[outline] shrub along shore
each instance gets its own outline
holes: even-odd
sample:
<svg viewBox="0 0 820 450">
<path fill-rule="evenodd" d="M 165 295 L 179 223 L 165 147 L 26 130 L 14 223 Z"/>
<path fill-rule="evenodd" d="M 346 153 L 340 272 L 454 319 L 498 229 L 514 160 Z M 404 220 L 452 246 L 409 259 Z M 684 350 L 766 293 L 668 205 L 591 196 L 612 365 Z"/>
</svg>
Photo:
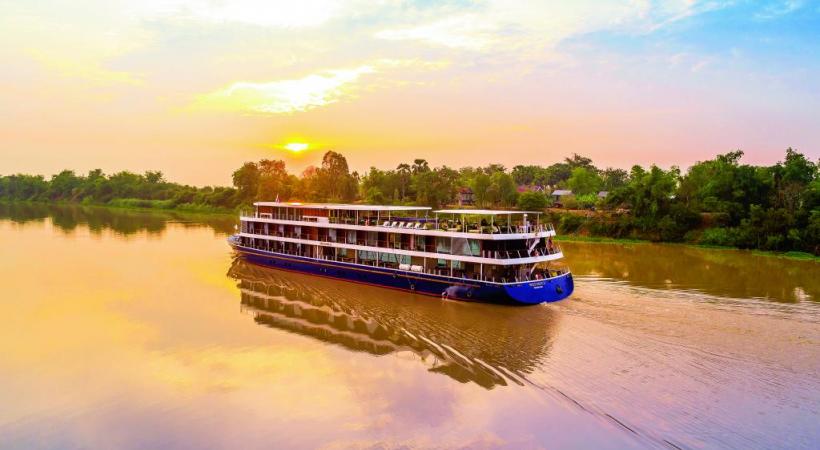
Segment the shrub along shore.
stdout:
<svg viewBox="0 0 820 450">
<path fill-rule="evenodd" d="M 628 171 L 616 168 L 597 169 L 591 159 L 576 155 L 548 166 L 520 165 L 509 170 L 500 164 L 455 169 L 444 166 L 432 168 L 424 158 L 397 165 L 396 169 L 384 170 L 372 167 L 365 174 L 350 171 L 345 156 L 329 150 L 318 167 L 309 167 L 298 176 L 288 172 L 282 160 L 247 162 L 233 173 L 233 187 L 213 186 L 198 187 L 169 182 L 158 170 L 140 174 L 124 171 L 108 175 L 97 169 L 81 176 L 68 169 L 47 179 L 43 176 L 21 174 L 0 176 L 0 200 L 75 203 L 125 208 L 146 208 L 205 213 L 232 214 L 258 199 L 302 201 L 440 206 L 464 204 L 484 208 L 515 208 L 547 211 L 545 219 L 555 223 L 560 233 L 572 239 L 671 242 L 791 253 L 820 255 L 820 164 L 791 148 L 786 150 L 784 161 L 771 166 L 754 166 L 740 163 L 743 151 L 735 151 L 695 164 L 683 173 L 677 166 L 666 170 L 653 165 L 647 168 L 636 165 Z M 560 188 L 574 193 L 560 198 L 562 208 L 554 208 L 552 192 Z"/>
</svg>

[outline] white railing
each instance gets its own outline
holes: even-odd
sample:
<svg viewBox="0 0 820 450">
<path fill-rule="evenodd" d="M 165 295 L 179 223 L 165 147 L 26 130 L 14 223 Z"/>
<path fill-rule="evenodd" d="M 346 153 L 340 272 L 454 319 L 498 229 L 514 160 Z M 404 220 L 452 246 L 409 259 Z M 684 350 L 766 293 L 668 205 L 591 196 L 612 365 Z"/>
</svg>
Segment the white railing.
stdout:
<svg viewBox="0 0 820 450">
<path fill-rule="evenodd" d="M 312 224 L 316 223 L 327 224 L 360 226 L 375 229 L 408 230 L 451 232 L 469 234 L 522 234 L 546 232 L 556 232 L 553 223 L 522 225 L 500 225 L 463 224 L 442 220 L 437 221 L 429 219 L 422 220 L 411 218 L 392 218 L 388 220 L 381 218 L 376 219 L 372 218 L 355 220 L 351 219 L 328 218 L 328 222 L 321 222 L 307 218 L 275 217 L 262 217 L 258 214 L 252 213 L 240 212 L 240 218 L 247 219 L 264 219 L 303 224 Z"/>
<path fill-rule="evenodd" d="M 531 273 L 523 273 L 506 277 L 483 277 L 478 273 L 455 276 L 448 275 L 452 270 L 446 267 L 424 268 L 422 270 L 400 269 L 401 263 L 378 259 L 372 260 L 355 260 L 349 257 L 341 258 L 328 255 L 311 256 L 309 251 L 295 252 L 272 250 L 263 246 L 251 246 L 241 245 L 244 247 L 285 256 L 295 256 L 309 259 L 344 263 L 360 266 L 397 270 L 405 272 L 409 275 L 420 273 L 440 277 L 462 281 L 479 281 L 500 284 L 519 283 L 546 280 L 563 276 L 570 272 L 565 269 L 538 269 Z M 460 270 L 454 270 L 456 274 Z"/>
</svg>

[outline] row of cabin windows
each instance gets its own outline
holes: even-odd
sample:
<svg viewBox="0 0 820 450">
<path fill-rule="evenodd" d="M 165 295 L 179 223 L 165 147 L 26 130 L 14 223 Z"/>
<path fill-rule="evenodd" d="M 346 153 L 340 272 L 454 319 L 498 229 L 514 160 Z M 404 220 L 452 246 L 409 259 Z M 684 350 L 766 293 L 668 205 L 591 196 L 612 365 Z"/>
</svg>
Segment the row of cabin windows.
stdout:
<svg viewBox="0 0 820 450">
<path fill-rule="evenodd" d="M 435 239 L 435 252 L 449 254 L 465 256 L 481 256 L 481 242 L 476 239 L 443 237 L 421 236 L 415 235 L 410 248 L 404 248 L 402 234 L 387 234 L 386 246 L 390 248 L 421 251 L 426 251 L 428 239 Z M 270 235 L 272 231 L 284 236 L 286 228 L 284 224 L 272 225 L 264 223 L 243 222 L 243 231 L 258 234 Z M 342 242 L 350 244 L 357 244 L 357 230 L 347 230 L 327 229 L 327 240 L 331 242 Z M 364 245 L 376 247 L 380 246 L 378 231 L 366 231 Z M 303 233 L 302 226 L 292 226 L 292 237 L 300 238 L 310 238 L 309 234 Z"/>
</svg>

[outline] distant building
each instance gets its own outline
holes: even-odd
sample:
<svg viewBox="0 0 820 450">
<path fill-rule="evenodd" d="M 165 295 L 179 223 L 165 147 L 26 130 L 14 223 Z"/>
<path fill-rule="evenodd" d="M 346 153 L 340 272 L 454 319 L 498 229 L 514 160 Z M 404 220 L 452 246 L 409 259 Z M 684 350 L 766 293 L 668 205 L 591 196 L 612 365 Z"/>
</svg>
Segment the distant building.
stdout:
<svg viewBox="0 0 820 450">
<path fill-rule="evenodd" d="M 458 189 L 456 197 L 459 206 L 469 206 L 474 204 L 474 194 L 472 190 L 468 187 L 462 187 Z"/>
<path fill-rule="evenodd" d="M 545 187 L 540 185 L 527 185 L 523 184 L 517 186 L 517 191 L 519 194 L 527 192 L 536 192 L 545 193 L 546 191 Z"/>
<path fill-rule="evenodd" d="M 609 191 L 602 191 L 598 192 L 597 196 L 599 199 L 603 199 L 607 197 L 609 193 Z"/>
<path fill-rule="evenodd" d="M 554 203 L 561 203 L 563 198 L 567 196 L 573 195 L 572 191 L 570 190 L 555 190 L 549 195 L 551 196 Z"/>
</svg>

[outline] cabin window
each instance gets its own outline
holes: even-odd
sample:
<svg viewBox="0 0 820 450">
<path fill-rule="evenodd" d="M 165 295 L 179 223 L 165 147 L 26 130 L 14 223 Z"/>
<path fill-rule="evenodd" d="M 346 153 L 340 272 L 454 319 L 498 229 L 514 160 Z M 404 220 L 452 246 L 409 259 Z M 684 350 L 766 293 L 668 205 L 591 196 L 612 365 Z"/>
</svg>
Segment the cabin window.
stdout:
<svg viewBox="0 0 820 450">
<path fill-rule="evenodd" d="M 406 264 L 410 264 L 410 257 L 406 255 L 400 255 L 389 253 L 381 253 L 379 259 L 384 263 Z"/>
<path fill-rule="evenodd" d="M 440 253 L 444 253 L 448 254 L 451 253 L 451 238 L 445 237 L 436 237 L 436 252 Z"/>
<path fill-rule="evenodd" d="M 415 250 L 420 251 L 425 251 L 425 236 L 415 236 L 414 246 Z"/>
<path fill-rule="evenodd" d="M 337 240 L 337 230 L 333 229 L 329 229 L 328 232 L 328 240 L 331 242 L 336 242 Z"/>
<path fill-rule="evenodd" d="M 452 254 L 456 255 L 473 256 L 480 256 L 480 242 L 476 239 L 456 238 L 452 238 Z"/>
<path fill-rule="evenodd" d="M 366 235 L 366 245 L 375 247 L 378 246 L 378 232 L 370 231 L 368 231 Z"/>
<path fill-rule="evenodd" d="M 356 244 L 356 231 L 354 230 L 348 230 L 347 233 L 347 243 L 352 244 Z"/>
<path fill-rule="evenodd" d="M 375 260 L 377 255 L 376 252 L 374 252 L 361 250 L 359 251 L 358 252 L 358 259 L 361 260 L 366 261 Z"/>
</svg>

